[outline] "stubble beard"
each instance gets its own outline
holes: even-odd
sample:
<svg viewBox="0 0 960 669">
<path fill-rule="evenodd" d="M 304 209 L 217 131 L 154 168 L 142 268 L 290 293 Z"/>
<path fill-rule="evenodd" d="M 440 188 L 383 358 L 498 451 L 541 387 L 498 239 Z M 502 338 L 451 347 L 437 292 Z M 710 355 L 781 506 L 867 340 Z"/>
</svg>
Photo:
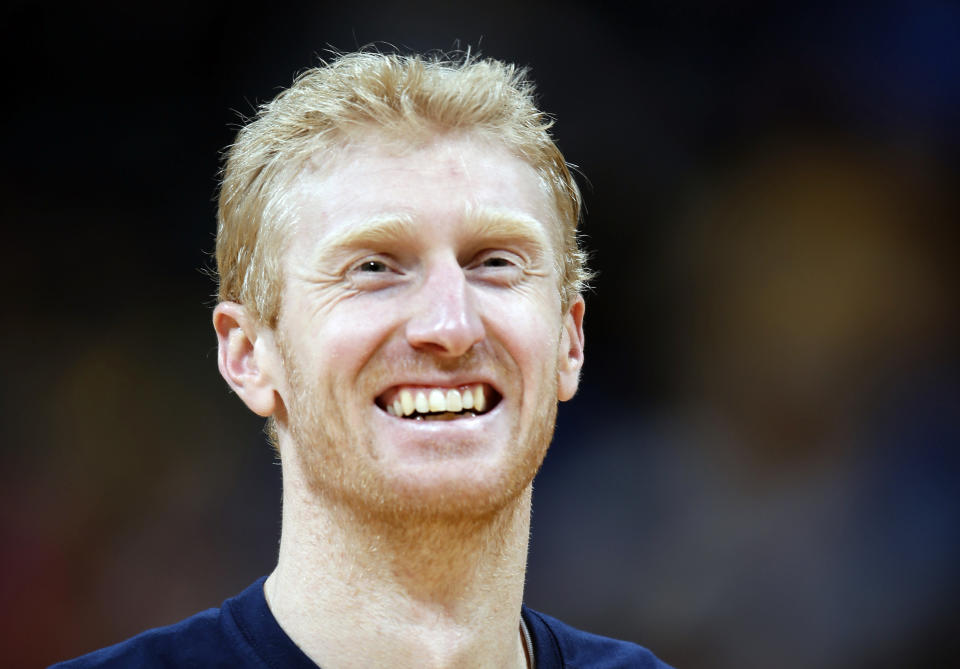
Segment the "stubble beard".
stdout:
<svg viewBox="0 0 960 669">
<path fill-rule="evenodd" d="M 348 512 L 362 523 L 397 525 L 447 523 L 465 525 L 483 524 L 518 502 L 538 471 L 552 439 L 557 409 L 556 375 L 555 370 L 538 398 L 530 426 L 522 432 L 519 415 L 510 432 L 515 437 L 511 454 L 493 481 L 481 483 L 466 480 L 463 485 L 419 486 L 391 478 L 388 472 L 378 468 L 370 448 L 375 438 L 369 425 L 361 425 L 358 433 L 351 431 L 343 407 L 335 401 L 335 389 L 328 387 L 323 390 L 315 380 L 305 379 L 294 353 L 280 335 L 278 341 L 291 392 L 286 408 L 286 427 L 293 442 L 293 450 L 308 489 L 322 503 L 332 505 Z M 402 362 L 408 367 L 435 365 L 435 360 L 419 359 Z M 457 364 L 472 364 L 475 360 L 465 360 Z"/>
</svg>

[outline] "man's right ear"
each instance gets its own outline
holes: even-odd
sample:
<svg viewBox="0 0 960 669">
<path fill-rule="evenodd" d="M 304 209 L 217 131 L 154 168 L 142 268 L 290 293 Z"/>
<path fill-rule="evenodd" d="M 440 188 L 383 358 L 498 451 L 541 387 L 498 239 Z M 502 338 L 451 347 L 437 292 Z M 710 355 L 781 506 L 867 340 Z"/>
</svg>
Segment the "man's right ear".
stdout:
<svg viewBox="0 0 960 669">
<path fill-rule="evenodd" d="M 218 339 L 218 365 L 220 373 L 232 389 L 253 412 L 263 417 L 271 416 L 277 408 L 277 379 L 273 377 L 280 366 L 272 330 L 262 324 L 241 304 L 227 301 L 218 304 L 213 311 L 213 323 Z"/>
</svg>

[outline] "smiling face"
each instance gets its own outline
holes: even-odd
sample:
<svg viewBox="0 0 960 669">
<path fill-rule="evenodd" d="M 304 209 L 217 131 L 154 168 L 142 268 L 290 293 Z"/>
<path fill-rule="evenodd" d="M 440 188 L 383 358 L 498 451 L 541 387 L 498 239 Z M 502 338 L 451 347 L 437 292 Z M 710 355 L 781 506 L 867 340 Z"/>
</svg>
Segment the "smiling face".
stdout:
<svg viewBox="0 0 960 669">
<path fill-rule="evenodd" d="M 443 135 L 415 148 L 368 139 L 348 145 L 328 167 L 304 170 L 293 186 L 291 200 L 299 215 L 282 260 L 284 287 L 276 338 L 280 361 L 275 380 L 281 457 L 296 457 L 311 490 L 331 500 L 392 512 L 486 514 L 518 496 L 531 481 L 551 440 L 557 401 L 574 395 L 582 358 L 582 299 L 562 313 L 556 264 L 557 221 L 550 197 L 534 170 L 499 144 L 476 135 Z"/>
</svg>

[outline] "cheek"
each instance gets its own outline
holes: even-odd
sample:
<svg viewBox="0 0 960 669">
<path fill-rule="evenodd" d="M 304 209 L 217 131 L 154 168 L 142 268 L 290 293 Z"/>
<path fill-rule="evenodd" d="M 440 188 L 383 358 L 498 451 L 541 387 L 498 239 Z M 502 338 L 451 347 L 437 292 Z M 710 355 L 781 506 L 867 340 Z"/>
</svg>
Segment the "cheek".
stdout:
<svg viewBox="0 0 960 669">
<path fill-rule="evenodd" d="M 397 321 L 392 309 L 385 305 L 349 304 L 343 303 L 338 308 L 313 319 L 313 327 L 308 327 L 304 334 L 305 340 L 309 341 L 317 362 L 328 370 L 328 375 L 353 377 L 382 348 L 394 330 Z"/>
<path fill-rule="evenodd" d="M 544 381 L 546 375 L 554 376 L 557 363 L 557 349 L 559 337 L 559 327 L 556 314 L 552 309 L 545 308 L 543 302 L 522 300 L 508 307 L 501 303 L 486 312 L 488 335 L 496 338 L 504 346 L 515 363 L 522 371 L 524 385 L 532 387 Z"/>
</svg>

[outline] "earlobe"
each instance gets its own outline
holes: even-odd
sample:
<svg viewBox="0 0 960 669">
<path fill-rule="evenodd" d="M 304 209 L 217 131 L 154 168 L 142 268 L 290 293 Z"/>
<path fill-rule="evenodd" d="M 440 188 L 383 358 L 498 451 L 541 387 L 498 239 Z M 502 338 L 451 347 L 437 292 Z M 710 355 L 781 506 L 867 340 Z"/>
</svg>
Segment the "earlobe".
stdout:
<svg viewBox="0 0 960 669">
<path fill-rule="evenodd" d="M 274 366 L 271 359 L 274 353 L 270 336 L 265 332 L 264 327 L 247 310 L 243 305 L 233 302 L 220 302 L 213 311 L 213 323 L 218 339 L 218 366 L 221 374 L 231 388 L 254 413 L 264 417 L 272 415 L 276 409 L 276 387 L 272 372 Z"/>
<path fill-rule="evenodd" d="M 577 390 L 579 382 L 579 375 L 584 359 L 584 344 L 583 321 L 585 306 L 582 296 L 578 295 L 572 302 L 563 320 L 563 325 L 558 352 L 558 399 L 563 402 L 572 398 Z"/>
</svg>

